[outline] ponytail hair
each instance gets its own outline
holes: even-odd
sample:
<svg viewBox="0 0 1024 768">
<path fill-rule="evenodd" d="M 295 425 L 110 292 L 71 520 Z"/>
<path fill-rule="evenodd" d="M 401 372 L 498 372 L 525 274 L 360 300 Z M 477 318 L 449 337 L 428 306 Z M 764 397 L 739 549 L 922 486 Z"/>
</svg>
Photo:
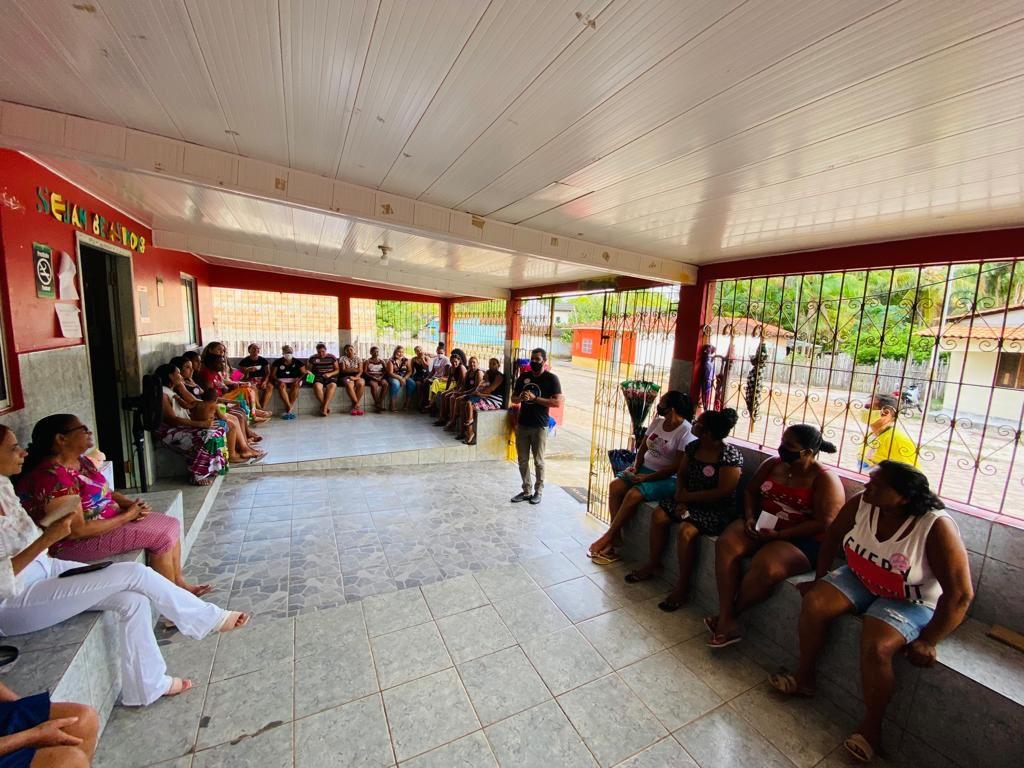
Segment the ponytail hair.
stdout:
<svg viewBox="0 0 1024 768">
<path fill-rule="evenodd" d="M 666 406 L 675 412 L 685 420 L 692 422 L 694 416 L 695 410 L 692 400 L 689 395 L 677 390 L 670 390 L 663 395 L 663 400 Z"/>
<path fill-rule="evenodd" d="M 59 434 L 65 434 L 77 418 L 74 414 L 53 414 L 42 419 L 35 424 L 32 431 L 30 444 L 26 448 L 28 454 L 23 465 L 22 475 L 28 473 L 50 456 L 54 455 L 53 443 Z"/>
<path fill-rule="evenodd" d="M 804 450 L 809 450 L 816 455 L 820 452 L 831 454 L 837 451 L 836 446 L 832 443 L 824 439 L 820 430 L 816 427 L 809 424 L 803 423 L 790 426 L 786 430 L 801 446 Z"/>
<path fill-rule="evenodd" d="M 918 517 L 930 511 L 942 509 L 946 506 L 939 497 L 931 491 L 927 476 L 918 469 L 908 464 L 891 460 L 883 460 L 877 465 L 884 474 L 885 478 L 891 488 L 906 499 L 905 509 L 911 516 Z"/>
<path fill-rule="evenodd" d="M 738 422 L 738 415 L 735 409 L 727 408 L 720 411 L 707 411 L 703 412 L 700 418 L 703 419 L 704 426 L 715 439 L 722 440 L 727 437 Z"/>
</svg>

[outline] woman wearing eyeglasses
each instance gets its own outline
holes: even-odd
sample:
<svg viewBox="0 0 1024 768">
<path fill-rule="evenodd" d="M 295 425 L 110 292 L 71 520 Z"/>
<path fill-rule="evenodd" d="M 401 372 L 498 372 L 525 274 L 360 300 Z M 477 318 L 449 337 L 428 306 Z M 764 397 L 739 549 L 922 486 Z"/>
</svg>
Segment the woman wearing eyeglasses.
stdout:
<svg viewBox="0 0 1024 768">
<path fill-rule="evenodd" d="M 146 550 L 147 564 L 173 583 L 197 596 L 205 595 L 213 589 L 209 584 L 193 585 L 184 580 L 181 565 L 180 525 L 176 518 L 155 512 L 141 499 L 132 499 L 111 489 L 94 465 L 82 456 L 93 446 L 92 432 L 78 417 L 70 414 L 57 414 L 43 418 L 34 426 L 22 472 L 16 481 L 16 489 L 26 509 L 34 519 L 39 520 L 52 500 L 59 497 L 77 495 L 82 502 L 83 516 L 73 527 L 69 536 L 54 544 L 50 551 L 53 556 L 63 560 L 90 562 L 106 559 L 115 554 L 142 549 Z"/>
</svg>

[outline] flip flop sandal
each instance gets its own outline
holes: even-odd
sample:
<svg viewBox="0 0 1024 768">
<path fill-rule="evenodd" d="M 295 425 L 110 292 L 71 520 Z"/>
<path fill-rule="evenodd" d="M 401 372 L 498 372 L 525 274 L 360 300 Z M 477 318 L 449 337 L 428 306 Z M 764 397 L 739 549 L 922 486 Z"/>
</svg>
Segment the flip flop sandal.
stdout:
<svg viewBox="0 0 1024 768">
<path fill-rule="evenodd" d="M 727 636 L 716 632 L 706 643 L 707 647 L 715 649 L 725 648 L 738 643 L 742 641 L 742 635 Z"/>
<path fill-rule="evenodd" d="M 172 678 L 172 682 L 170 687 L 167 692 L 162 696 L 167 697 L 172 697 L 180 695 L 190 690 L 193 686 L 192 680 L 185 678 Z"/>
<path fill-rule="evenodd" d="M 680 609 L 686 603 L 665 600 L 658 603 L 658 608 L 666 613 L 670 613 Z"/>
<path fill-rule="evenodd" d="M 714 635 L 716 631 L 717 625 L 717 617 L 712 617 L 708 616 L 703 619 L 704 625 L 710 634 Z"/>
<path fill-rule="evenodd" d="M 621 558 L 617 553 L 602 553 L 592 557 L 591 561 L 596 564 L 601 565 L 609 565 L 619 561 Z"/>
<path fill-rule="evenodd" d="M 197 597 L 202 597 L 214 591 L 214 587 L 209 584 L 202 584 L 196 586 L 192 594 Z"/>
<path fill-rule="evenodd" d="M 869 742 L 860 734 L 855 733 L 846 739 L 843 744 L 848 753 L 856 760 L 863 763 L 869 762 L 874 758 L 875 752 Z"/>
<path fill-rule="evenodd" d="M 634 584 L 648 581 L 654 578 L 654 574 L 642 575 L 639 570 L 635 570 L 625 575 L 624 579 L 626 583 Z"/>
<path fill-rule="evenodd" d="M 769 678 L 769 683 L 775 690 L 784 695 L 793 696 L 812 697 L 814 692 L 801 688 L 796 678 L 792 673 L 784 672 L 773 674 Z"/>
</svg>

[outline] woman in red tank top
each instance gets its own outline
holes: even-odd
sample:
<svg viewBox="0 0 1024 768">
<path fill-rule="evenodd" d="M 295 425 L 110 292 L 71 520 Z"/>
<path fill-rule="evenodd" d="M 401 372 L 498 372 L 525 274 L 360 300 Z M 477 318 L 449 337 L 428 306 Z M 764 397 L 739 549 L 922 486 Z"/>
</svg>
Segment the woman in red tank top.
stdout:
<svg viewBox="0 0 1024 768">
<path fill-rule="evenodd" d="M 742 636 L 736 620 L 740 614 L 769 597 L 777 584 L 792 576 L 813 569 L 824 533 L 844 502 L 844 492 L 837 476 L 817 461 L 818 452 L 835 453 L 835 446 L 824 440 L 820 431 L 811 425 L 799 424 L 790 427 L 784 432 L 777 456 L 765 460 L 747 484 L 744 496 L 744 519 L 735 521 L 725 530 L 716 543 L 716 566 L 720 615 L 706 618 L 705 623 L 712 635 L 708 642 L 709 647 L 720 648 L 739 642 Z M 741 576 L 744 557 L 752 557 L 750 568 Z"/>
</svg>

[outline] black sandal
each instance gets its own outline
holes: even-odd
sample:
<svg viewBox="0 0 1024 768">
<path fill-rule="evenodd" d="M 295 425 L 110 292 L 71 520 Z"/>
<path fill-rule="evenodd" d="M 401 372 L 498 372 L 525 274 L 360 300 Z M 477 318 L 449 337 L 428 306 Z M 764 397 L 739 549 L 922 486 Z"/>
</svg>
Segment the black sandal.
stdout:
<svg viewBox="0 0 1024 768">
<path fill-rule="evenodd" d="M 625 575 L 624 580 L 628 583 L 632 584 L 645 582 L 654 578 L 654 574 L 642 575 L 639 570 L 635 570 Z"/>
<path fill-rule="evenodd" d="M 685 602 L 678 602 L 667 600 L 662 601 L 658 604 L 658 608 L 663 611 L 669 613 L 677 611 L 685 605 Z"/>
</svg>

